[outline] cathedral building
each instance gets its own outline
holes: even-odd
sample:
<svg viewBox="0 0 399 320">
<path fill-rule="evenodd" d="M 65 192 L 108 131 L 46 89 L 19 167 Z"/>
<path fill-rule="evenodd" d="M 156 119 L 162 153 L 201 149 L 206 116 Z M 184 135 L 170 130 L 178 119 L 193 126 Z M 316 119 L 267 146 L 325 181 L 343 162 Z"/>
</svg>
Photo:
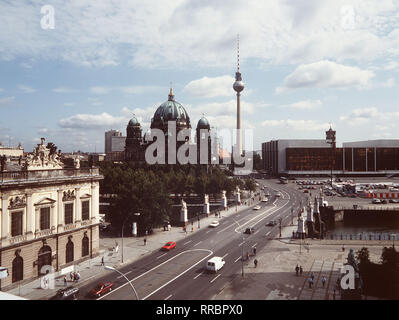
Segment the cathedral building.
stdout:
<svg viewBox="0 0 399 320">
<path fill-rule="evenodd" d="M 168 100 L 160 105 L 155 112 L 151 121 L 150 130 L 143 138 L 142 131 L 142 127 L 135 116 L 129 121 L 126 129 L 127 133 L 125 145 L 125 161 L 145 162 L 145 153 L 146 149 L 152 142 L 147 139 L 152 129 L 159 129 L 164 133 L 165 139 L 165 159 L 168 164 L 168 148 L 170 143 L 175 143 L 176 151 L 184 144 L 194 145 L 189 136 L 183 141 L 172 142 L 173 138 L 174 140 L 181 130 L 186 129 L 190 132 L 192 128 L 189 116 L 183 105 L 175 100 L 172 88 L 171 88 L 168 96 Z M 205 139 L 206 141 L 207 153 L 206 162 L 210 164 L 211 160 L 211 148 L 210 125 L 207 119 L 203 116 L 198 122 L 196 130 L 196 163 L 200 164 L 200 149 L 201 141 Z M 174 137 L 171 129 L 171 125 L 175 126 L 176 132 Z"/>
</svg>

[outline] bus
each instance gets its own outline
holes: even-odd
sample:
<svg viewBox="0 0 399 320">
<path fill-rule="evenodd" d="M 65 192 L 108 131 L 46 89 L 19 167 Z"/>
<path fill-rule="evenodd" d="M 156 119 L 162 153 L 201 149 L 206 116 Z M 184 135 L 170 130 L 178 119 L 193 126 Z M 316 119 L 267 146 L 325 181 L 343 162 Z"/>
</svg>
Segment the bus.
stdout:
<svg viewBox="0 0 399 320">
<path fill-rule="evenodd" d="M 279 179 L 281 184 L 288 184 L 288 179 L 285 177 L 280 177 Z"/>
</svg>

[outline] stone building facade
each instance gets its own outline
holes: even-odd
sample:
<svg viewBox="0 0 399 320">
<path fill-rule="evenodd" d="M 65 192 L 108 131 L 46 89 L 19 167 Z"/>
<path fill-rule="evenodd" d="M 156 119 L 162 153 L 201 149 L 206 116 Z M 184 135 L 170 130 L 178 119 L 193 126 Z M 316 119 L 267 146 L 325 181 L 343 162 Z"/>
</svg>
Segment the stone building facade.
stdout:
<svg viewBox="0 0 399 320">
<path fill-rule="evenodd" d="M 0 173 L 0 266 L 8 269 L 8 277 L 0 280 L 1 289 L 6 290 L 15 286 L 46 274 L 47 270 L 57 272 L 64 268 L 84 260 L 98 255 L 99 243 L 99 181 L 103 178 L 100 174 L 98 168 L 58 168 L 63 165 L 59 160 L 60 153 L 54 155 L 55 151 L 46 147 L 43 139 L 20 171 L 5 171 Z"/>
</svg>

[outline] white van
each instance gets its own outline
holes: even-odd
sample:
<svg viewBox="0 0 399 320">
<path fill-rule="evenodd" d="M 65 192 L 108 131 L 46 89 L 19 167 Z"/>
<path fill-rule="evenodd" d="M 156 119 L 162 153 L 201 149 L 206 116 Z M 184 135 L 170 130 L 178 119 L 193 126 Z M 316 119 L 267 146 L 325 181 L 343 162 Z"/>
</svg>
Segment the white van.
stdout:
<svg viewBox="0 0 399 320">
<path fill-rule="evenodd" d="M 216 257 L 216 256 L 207 261 L 206 265 L 206 269 L 211 272 L 215 272 L 215 273 L 222 268 L 225 264 L 225 260 L 221 257 Z"/>
</svg>

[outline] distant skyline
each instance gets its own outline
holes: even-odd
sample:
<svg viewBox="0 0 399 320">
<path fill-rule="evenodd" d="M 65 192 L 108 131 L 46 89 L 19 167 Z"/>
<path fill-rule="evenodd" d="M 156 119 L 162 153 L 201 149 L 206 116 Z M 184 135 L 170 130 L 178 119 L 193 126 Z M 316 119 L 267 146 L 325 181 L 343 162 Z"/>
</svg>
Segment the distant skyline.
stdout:
<svg viewBox="0 0 399 320">
<path fill-rule="evenodd" d="M 344 142 L 379 139 L 398 139 L 399 119 L 397 79 L 399 68 L 399 3 L 388 1 L 311 1 L 229 1 L 211 0 L 117 1 L 8 1 L 0 2 L 2 17 L 0 25 L 0 140 L 4 145 L 21 143 L 28 152 L 44 137 L 66 152 L 75 151 L 104 152 L 104 131 L 115 129 L 126 135 L 126 125 L 134 113 L 146 131 L 156 108 L 168 98 L 169 88 L 172 82 L 175 99 L 187 109 L 194 130 L 203 113 L 216 128 L 236 128 L 236 98 L 233 86 L 236 69 L 236 36 L 240 33 L 240 70 L 246 87 L 241 96 L 241 110 L 242 128 L 254 128 L 254 150 L 260 150 L 262 142 L 274 139 L 324 139 L 330 124 L 337 133 L 337 147 Z M 54 29 L 41 29 L 41 7 L 50 4 L 54 9 Z"/>
</svg>

